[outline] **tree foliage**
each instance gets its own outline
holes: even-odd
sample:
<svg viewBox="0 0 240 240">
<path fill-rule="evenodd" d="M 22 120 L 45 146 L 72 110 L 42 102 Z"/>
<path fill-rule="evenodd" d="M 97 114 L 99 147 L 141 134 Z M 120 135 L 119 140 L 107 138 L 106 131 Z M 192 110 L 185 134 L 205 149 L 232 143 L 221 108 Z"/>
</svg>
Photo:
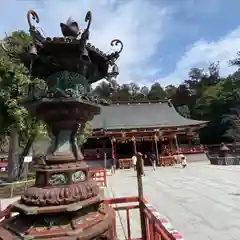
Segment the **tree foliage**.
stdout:
<svg viewBox="0 0 240 240">
<path fill-rule="evenodd" d="M 7 36 L 3 41 L 3 46 L 0 52 L 0 120 L 1 124 L 0 129 L 1 136 L 10 135 L 9 143 L 8 162 L 9 180 L 14 180 L 20 176 L 21 168 L 24 156 L 28 154 L 30 148 L 36 136 L 45 133 L 45 125 L 38 120 L 31 117 L 21 103 L 28 97 L 28 89 L 34 84 L 40 84 L 44 81 L 40 79 L 33 79 L 30 73 L 23 63 L 24 54 L 26 53 L 31 42 L 31 37 L 23 31 L 16 31 L 18 32 L 13 32 L 11 36 Z M 20 149 L 22 145 L 23 150 Z"/>
</svg>

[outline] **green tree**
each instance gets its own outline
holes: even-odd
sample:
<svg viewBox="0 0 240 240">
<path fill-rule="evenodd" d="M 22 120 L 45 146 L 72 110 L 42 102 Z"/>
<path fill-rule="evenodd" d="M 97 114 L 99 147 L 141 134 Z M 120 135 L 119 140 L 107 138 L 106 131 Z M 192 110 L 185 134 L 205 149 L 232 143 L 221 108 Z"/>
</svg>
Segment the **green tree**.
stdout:
<svg viewBox="0 0 240 240">
<path fill-rule="evenodd" d="M 131 92 L 131 88 L 129 84 L 124 84 L 122 85 L 121 85 L 118 91 L 118 101 L 130 101 L 132 96 Z"/>
<path fill-rule="evenodd" d="M 228 114 L 223 114 L 222 117 L 222 122 L 228 125 L 227 129 L 224 135 L 226 137 L 236 142 L 240 140 L 240 108 L 238 107 L 234 107 L 236 108 L 231 108 Z"/>
<path fill-rule="evenodd" d="M 137 97 L 140 92 L 140 88 L 137 84 L 132 82 L 132 83 L 129 84 L 129 88 L 131 96 L 132 101 L 133 100 L 137 100 Z"/>
<path fill-rule="evenodd" d="M 151 100 L 164 100 L 166 97 L 165 91 L 164 90 L 159 83 L 154 83 L 151 87 L 149 92 L 148 95 L 148 99 Z"/>
<path fill-rule="evenodd" d="M 172 99 L 172 97 L 176 94 L 176 90 L 177 90 L 176 86 L 172 85 L 169 85 L 165 87 L 165 92 L 167 100 L 168 99 Z"/>
<path fill-rule="evenodd" d="M 183 106 L 179 106 L 177 109 L 177 110 L 179 113 L 181 115 L 186 118 L 191 118 L 191 116 L 190 111 L 187 105 L 181 105 Z"/>
<path fill-rule="evenodd" d="M 229 63 L 230 65 L 240 67 L 240 51 L 236 53 L 238 54 L 237 55 L 235 59 L 229 60 Z"/>
<path fill-rule="evenodd" d="M 28 89 L 33 85 L 41 84 L 44 82 L 39 79 L 31 79 L 30 73 L 24 65 L 27 52 L 28 54 L 28 49 L 31 43 L 31 37 L 23 31 L 12 32 L 12 35 L 7 37 L 3 40 L 3 46 L 0 52 L 0 100 L 1 128 L 0 130 L 2 135 L 9 135 L 8 167 L 9 181 L 16 180 L 20 175 L 22 163 L 25 155 L 28 154 L 30 148 L 37 134 L 42 132 L 40 129 L 44 128 L 41 122 L 31 118 L 25 108 L 21 106 L 22 101 L 28 97 Z M 24 150 L 20 152 L 19 144 L 25 142 Z"/>
<path fill-rule="evenodd" d="M 134 98 L 136 101 L 144 101 L 148 100 L 148 97 L 149 91 L 148 87 L 144 86 L 138 91 L 138 92 Z"/>
<path fill-rule="evenodd" d="M 93 91 L 93 93 L 97 95 L 102 98 L 107 99 L 107 98 L 109 99 L 111 95 L 112 90 L 111 85 L 107 82 L 104 81 L 102 82 L 98 85 L 96 87 Z"/>
</svg>

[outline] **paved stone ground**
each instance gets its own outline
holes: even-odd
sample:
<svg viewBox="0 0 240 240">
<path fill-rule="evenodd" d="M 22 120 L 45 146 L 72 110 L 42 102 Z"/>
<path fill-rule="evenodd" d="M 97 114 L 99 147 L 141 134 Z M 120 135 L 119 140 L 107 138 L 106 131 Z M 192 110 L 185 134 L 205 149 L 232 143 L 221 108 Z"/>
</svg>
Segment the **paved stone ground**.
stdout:
<svg viewBox="0 0 240 240">
<path fill-rule="evenodd" d="M 187 168 L 183 169 L 179 166 L 159 168 L 155 172 L 150 168 L 146 168 L 146 175 L 143 179 L 144 187 L 144 194 L 151 204 L 157 209 L 159 213 L 165 215 L 171 222 L 175 229 L 182 233 L 185 240 L 235 240 L 240 239 L 240 183 L 239 179 L 240 173 L 240 166 L 216 166 L 210 165 L 205 161 L 200 163 L 190 163 Z M 106 197 L 116 196 L 120 197 L 137 195 L 137 186 L 135 173 L 131 170 L 118 170 L 115 176 L 108 177 L 108 189 L 106 189 Z M 139 224 L 137 210 L 132 215 L 133 238 L 139 236 Z M 122 215 L 122 223 L 118 220 L 118 229 L 120 232 L 119 239 L 124 239 L 127 230 L 122 230 L 126 225 L 125 217 Z"/>
</svg>

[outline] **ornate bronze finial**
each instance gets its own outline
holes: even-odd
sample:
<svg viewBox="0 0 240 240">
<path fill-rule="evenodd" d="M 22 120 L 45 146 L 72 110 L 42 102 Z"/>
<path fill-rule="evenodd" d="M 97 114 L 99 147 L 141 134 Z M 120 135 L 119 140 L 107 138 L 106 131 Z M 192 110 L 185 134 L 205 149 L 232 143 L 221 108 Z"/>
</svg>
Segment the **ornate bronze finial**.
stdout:
<svg viewBox="0 0 240 240">
<path fill-rule="evenodd" d="M 109 55 L 108 56 L 108 61 L 110 65 L 114 65 L 114 62 L 119 58 L 120 54 L 121 53 L 123 49 L 123 45 L 122 41 L 118 40 L 120 39 L 115 39 L 113 40 L 112 40 L 110 44 L 111 44 L 111 46 L 115 45 L 116 47 L 119 43 L 120 45 L 120 50 L 118 51 L 116 51 L 112 53 Z"/>
<path fill-rule="evenodd" d="M 92 15 L 91 11 L 88 11 L 85 17 L 85 22 L 88 22 L 87 27 L 83 32 L 81 36 L 82 46 L 83 44 L 84 45 L 89 38 L 89 29 L 91 25 L 92 19 Z M 83 46 L 82 47 L 83 50 Z"/>
<path fill-rule="evenodd" d="M 116 53 L 120 54 L 121 53 L 123 49 L 123 45 L 122 41 L 118 40 L 119 39 L 115 39 L 111 41 L 111 46 L 115 45 L 116 47 L 119 43 L 121 45 L 120 48 L 120 50 Z"/>
<path fill-rule="evenodd" d="M 77 38 L 80 33 L 80 30 L 77 22 L 73 20 L 69 17 L 67 21 L 65 22 L 67 23 L 60 23 L 61 30 L 64 37 L 72 37 Z"/>
<path fill-rule="evenodd" d="M 36 28 L 31 22 L 30 17 L 31 15 L 32 19 L 36 21 L 36 23 L 39 23 L 40 22 L 38 14 L 33 10 L 29 10 L 27 13 L 27 19 L 29 26 L 29 30 L 30 34 L 33 38 L 34 43 L 40 45 L 41 45 L 42 40 L 44 40 L 44 38 L 38 30 L 36 30 Z"/>
<path fill-rule="evenodd" d="M 30 19 L 30 14 L 32 18 L 32 19 L 37 21 L 35 22 L 38 23 L 40 22 L 38 14 L 33 10 L 29 10 L 27 13 L 27 19 L 30 29 L 35 28 L 34 24 L 33 26 Z"/>
<path fill-rule="evenodd" d="M 87 31 L 89 31 L 89 29 L 91 25 L 92 19 L 92 15 L 91 11 L 88 11 L 85 17 L 85 22 L 89 22 L 88 23 L 86 30 Z"/>
</svg>

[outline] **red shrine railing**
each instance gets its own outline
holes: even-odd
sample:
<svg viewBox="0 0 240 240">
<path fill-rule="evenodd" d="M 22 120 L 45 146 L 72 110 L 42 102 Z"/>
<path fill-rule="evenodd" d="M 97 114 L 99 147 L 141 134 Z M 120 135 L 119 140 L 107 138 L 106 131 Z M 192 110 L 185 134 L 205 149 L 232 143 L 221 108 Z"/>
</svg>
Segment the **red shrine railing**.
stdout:
<svg viewBox="0 0 240 240">
<path fill-rule="evenodd" d="M 159 214 L 145 199 L 142 203 L 143 208 L 142 213 L 144 217 L 145 224 L 145 228 L 146 240 L 184 240 L 183 236 L 176 230 L 172 227 L 167 219 Z M 119 236 L 118 230 L 116 224 L 116 218 L 114 221 L 114 226 L 112 235 L 116 237 L 114 238 L 121 239 L 123 238 L 128 240 L 132 240 L 143 239 L 141 236 L 141 231 L 138 232 L 139 236 L 133 236 L 137 233 L 132 228 L 130 215 L 130 211 L 136 209 L 140 209 L 140 202 L 138 197 L 130 197 L 126 198 L 119 198 L 107 199 L 103 202 L 112 205 L 116 212 L 123 211 L 125 212 L 126 216 L 120 224 L 123 231 L 124 236 Z M 136 221 L 136 219 L 133 220 Z M 125 222 L 125 227 L 124 225 Z"/>
<path fill-rule="evenodd" d="M 118 239 L 137 240 L 143 239 L 141 236 L 141 229 L 138 229 L 137 233 L 140 236 L 133 236 L 136 235 L 136 229 L 132 229 L 130 211 L 136 209 L 140 209 L 140 204 L 141 202 L 143 207 L 141 211 L 144 217 L 145 225 L 145 229 L 144 233 L 146 234 L 146 240 L 184 240 L 183 236 L 176 230 L 172 227 L 167 219 L 159 214 L 146 200 L 140 202 L 137 197 L 130 197 L 126 198 L 119 198 L 105 199 L 104 202 L 110 205 L 114 208 L 116 212 L 114 222 L 113 222 L 112 239 Z M 121 235 L 117 228 L 117 221 L 116 217 L 118 217 L 117 212 L 125 210 L 126 217 L 121 225 L 122 231 L 124 236 L 119 236 Z M 0 227 L 2 224 L 4 219 L 11 217 L 11 210 L 9 206 L 8 208 L 0 212 Z M 125 227 L 123 223 L 127 223 Z M 136 221 L 136 219 L 133 220 Z"/>
<path fill-rule="evenodd" d="M 195 146 L 197 147 L 193 147 L 185 148 L 187 147 L 181 148 L 179 148 L 171 151 L 172 154 L 182 153 L 185 154 L 204 153 L 204 147 L 202 146 Z"/>
<path fill-rule="evenodd" d="M 89 171 L 92 178 L 94 180 L 98 183 L 98 185 L 102 187 L 106 187 L 107 185 L 107 173 L 105 168 L 91 168 L 93 169 L 89 169 L 91 170 Z"/>
</svg>

